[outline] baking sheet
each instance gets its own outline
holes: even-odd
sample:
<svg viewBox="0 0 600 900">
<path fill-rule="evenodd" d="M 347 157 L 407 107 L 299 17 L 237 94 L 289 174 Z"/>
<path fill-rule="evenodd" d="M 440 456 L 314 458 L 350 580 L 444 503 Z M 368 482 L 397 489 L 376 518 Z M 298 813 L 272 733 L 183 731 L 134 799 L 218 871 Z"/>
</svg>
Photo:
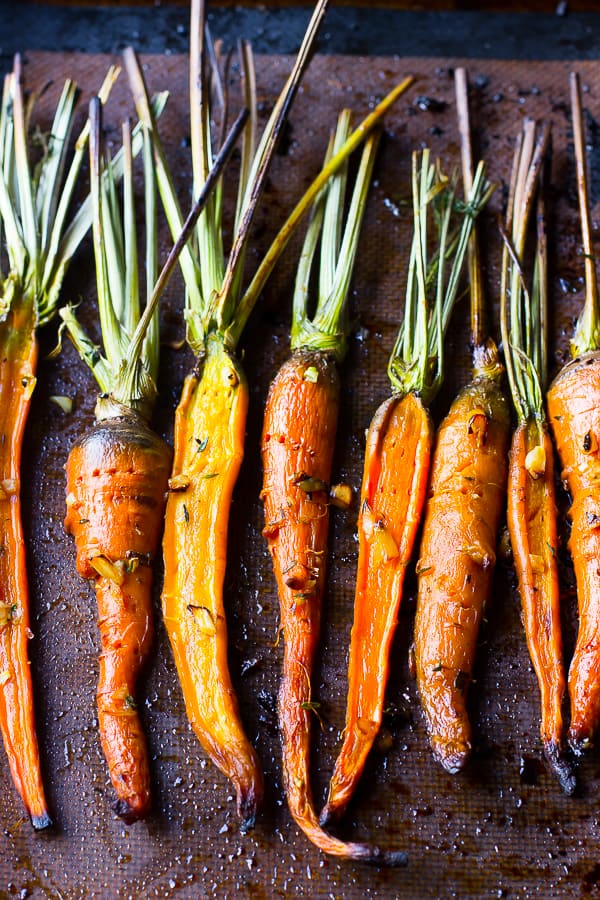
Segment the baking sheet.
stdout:
<svg viewBox="0 0 600 900">
<path fill-rule="evenodd" d="M 470 698 L 477 750 L 465 772 L 452 778 L 432 760 L 407 660 L 414 614 L 414 582 L 409 582 L 396 633 L 385 724 L 340 834 L 409 852 L 408 868 L 394 871 L 338 862 L 319 853 L 290 820 L 282 793 L 275 703 L 283 648 L 277 645 L 277 600 L 261 527 L 259 434 L 268 382 L 287 353 L 296 240 L 277 269 L 240 345 L 251 387 L 246 456 L 232 510 L 226 597 L 229 621 L 231 667 L 247 729 L 263 762 L 267 790 L 263 813 L 252 834 L 240 834 L 231 787 L 206 758 L 188 723 L 155 593 L 156 637 L 153 657 L 138 692 L 152 757 L 154 809 L 149 820 L 127 827 L 111 811 L 112 794 L 97 734 L 95 707 L 97 639 L 93 590 L 75 574 L 73 542 L 63 534 L 64 465 L 69 445 L 92 420 L 95 391 L 90 375 L 68 343 L 58 361 L 42 359 L 25 442 L 23 482 L 32 611 L 31 660 L 36 689 L 38 730 L 48 797 L 57 827 L 51 834 L 33 834 L 10 782 L 3 751 L 0 760 L 6 781 L 0 796 L 0 896 L 51 897 L 402 897 L 600 896 L 600 863 L 597 845 L 600 766 L 593 751 L 580 767 L 578 795 L 566 798 L 546 768 L 538 737 L 539 704 L 535 679 L 527 656 L 511 569 L 499 565 Z M 385 369 L 399 323 L 411 227 L 408 201 L 410 151 L 427 143 L 449 169 L 459 163 L 451 73 L 458 60 L 330 57 L 315 57 L 294 108 L 287 136 L 272 172 L 248 261 L 255 265 L 288 208 L 319 167 L 328 131 L 343 104 L 362 114 L 396 82 L 411 72 L 419 81 L 388 116 L 353 282 L 354 333 L 342 372 L 345 387 L 335 466 L 336 477 L 360 488 L 365 427 L 388 390 Z M 488 295 L 494 302 L 493 330 L 496 334 L 500 242 L 495 218 L 501 209 L 515 135 L 524 116 L 545 116 L 553 125 L 553 186 L 551 212 L 552 365 L 560 366 L 584 294 L 568 106 L 568 75 L 572 63 L 471 61 L 472 115 L 479 146 L 499 187 L 486 215 L 483 239 Z M 315 798 L 321 803 L 339 744 L 344 715 L 347 650 L 352 619 L 356 508 L 332 515 L 330 563 L 319 657 L 312 686 L 324 727 L 315 719 L 313 765 Z M 161 126 L 182 199 L 189 195 L 187 59 L 175 56 L 144 58 L 150 88 L 173 91 Z M 31 88 L 54 80 L 35 117 L 47 129 L 51 104 L 67 74 L 82 88 L 82 113 L 111 59 L 99 56 L 32 53 L 26 57 L 25 76 Z M 181 337 L 181 282 L 174 278 L 166 296 L 160 393 L 154 421 L 158 431 L 171 439 L 173 412 L 191 355 L 171 345 Z M 468 311 L 464 301 L 451 324 L 446 384 L 433 409 L 437 422 L 469 374 Z M 600 87 L 595 64 L 581 63 L 593 179 L 594 229 L 598 228 Z M 90 247 L 83 248 L 64 285 L 63 300 L 82 300 L 81 315 L 89 322 L 95 291 Z M 266 116 L 290 67 L 290 58 L 259 57 L 257 67 L 262 114 Z M 564 543 L 561 551 L 567 654 L 574 640 L 574 591 Z M 116 143 L 120 118 L 133 112 L 123 75 L 105 114 Z M 48 399 L 57 393 L 74 397 L 74 411 L 67 416 Z M 52 325 L 41 334 L 43 356 L 55 346 L 56 330 Z M 423 110 L 415 100 L 419 96 L 436 98 L 437 111 Z M 166 252 L 170 241 L 163 227 L 160 247 Z"/>
</svg>

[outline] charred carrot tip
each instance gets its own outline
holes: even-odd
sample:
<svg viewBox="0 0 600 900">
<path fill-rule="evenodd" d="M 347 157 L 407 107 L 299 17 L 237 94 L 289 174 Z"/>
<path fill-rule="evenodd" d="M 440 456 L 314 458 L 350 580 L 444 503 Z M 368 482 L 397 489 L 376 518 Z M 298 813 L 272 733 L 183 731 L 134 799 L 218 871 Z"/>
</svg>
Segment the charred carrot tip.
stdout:
<svg viewBox="0 0 600 900">
<path fill-rule="evenodd" d="M 52 828 L 54 824 L 52 819 L 49 814 L 46 812 L 40 815 L 31 816 L 31 820 L 32 826 L 36 831 L 40 831 Z"/>
<path fill-rule="evenodd" d="M 253 788 L 238 800 L 237 809 L 238 816 L 240 820 L 240 830 L 244 833 L 253 829 L 255 825 L 257 812 L 262 798 L 257 796 L 257 792 Z"/>
<path fill-rule="evenodd" d="M 431 738 L 433 752 L 436 759 L 449 774 L 456 774 L 464 767 L 471 755 L 471 747 L 469 743 L 465 742 L 448 742 L 446 738 L 439 739 Z"/>
<path fill-rule="evenodd" d="M 575 792 L 577 784 L 576 777 L 571 764 L 569 760 L 565 758 L 562 748 L 554 741 L 548 741 L 544 743 L 544 755 L 559 783 L 563 791 L 570 796 Z"/>
<path fill-rule="evenodd" d="M 369 855 L 362 859 L 369 864 L 385 867 L 395 867 L 397 868 L 406 867 L 408 863 L 408 854 L 403 851 L 384 851 L 377 847 L 364 846 Z"/>
<path fill-rule="evenodd" d="M 319 817 L 319 824 L 324 828 L 336 823 L 341 817 L 341 810 L 334 805 L 328 803 L 322 810 Z"/>
<path fill-rule="evenodd" d="M 127 824 L 131 824 L 146 817 L 148 813 L 148 804 L 146 803 L 135 807 L 125 800 L 121 799 L 116 799 L 111 806 L 116 815 Z"/>
</svg>

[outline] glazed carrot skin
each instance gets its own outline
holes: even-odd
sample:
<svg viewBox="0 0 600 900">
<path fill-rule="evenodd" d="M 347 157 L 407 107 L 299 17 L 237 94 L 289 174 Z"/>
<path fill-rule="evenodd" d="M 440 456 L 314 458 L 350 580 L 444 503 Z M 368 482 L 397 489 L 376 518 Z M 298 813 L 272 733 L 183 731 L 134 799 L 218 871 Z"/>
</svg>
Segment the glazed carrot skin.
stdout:
<svg viewBox="0 0 600 900">
<path fill-rule="evenodd" d="M 207 753 L 236 788 L 238 814 L 245 828 L 252 827 L 263 796 L 263 779 L 259 760 L 244 731 L 227 661 L 227 634 L 223 595 L 223 586 L 226 566 L 228 521 L 233 491 L 242 461 L 248 400 L 248 386 L 241 366 L 218 339 L 211 339 L 203 369 L 188 376 L 176 414 L 174 461 L 167 507 L 163 547 L 165 575 L 162 599 L 164 619 L 172 647 L 190 722 Z"/>
<path fill-rule="evenodd" d="M 563 723 L 562 708 L 565 686 L 560 618 L 560 597 L 558 573 L 553 448 L 548 429 L 532 420 L 520 424 L 514 433 L 510 450 L 507 517 L 515 568 L 517 574 L 528 648 L 540 690 L 541 710 L 541 737 L 545 754 L 565 790 L 570 793 L 576 787 L 570 767 L 563 759 Z M 526 463 L 529 451 L 543 445 L 546 469 L 536 477 L 532 477 Z"/>
<path fill-rule="evenodd" d="M 339 408 L 340 385 L 336 366 L 332 358 L 320 352 L 298 351 L 282 366 L 271 385 L 265 409 L 262 442 L 264 477 L 262 496 L 265 508 L 265 527 L 263 531 L 272 557 L 280 602 L 281 628 L 284 645 L 283 669 L 279 695 L 279 719 L 282 743 L 284 787 L 290 811 L 295 821 L 317 846 L 329 854 L 347 856 L 354 848 L 321 831 L 315 811 L 310 784 L 309 765 L 312 710 L 311 672 L 319 635 L 321 604 L 325 579 L 329 511 L 326 487 L 329 483 Z M 312 483 L 316 489 L 308 491 L 299 485 Z"/>
<path fill-rule="evenodd" d="M 591 745 L 600 721 L 600 581 L 598 574 L 600 555 L 600 504 L 599 500 L 600 462 L 598 454 L 600 435 L 600 352 L 590 352 L 574 359 L 564 367 L 552 384 L 547 397 L 549 417 L 562 467 L 562 477 L 571 495 L 572 503 L 569 513 L 572 523 L 569 547 L 573 560 L 577 586 L 579 617 L 579 629 L 574 653 L 569 670 L 568 683 L 571 708 L 571 719 L 568 737 L 570 746 L 578 755 Z"/>
<path fill-rule="evenodd" d="M 67 512 L 64 528 L 75 538 L 77 553 L 77 571 L 84 578 L 94 580 L 98 607 L 98 621 L 102 647 L 97 695 L 101 742 L 117 798 L 115 810 L 125 821 L 134 821 L 148 814 L 150 803 L 150 778 L 146 742 L 134 699 L 137 677 L 150 651 L 152 640 L 152 564 L 160 538 L 171 456 L 170 449 L 150 428 L 142 417 L 127 407 L 118 406 L 118 414 L 98 421 L 90 432 L 73 446 L 67 461 Z"/>
<path fill-rule="evenodd" d="M 23 436 L 34 384 L 38 350 L 34 332 L 35 320 L 33 304 L 25 301 L 13 306 L 0 326 L 0 485 L 0 513 L 2 524 L 2 552 L 0 556 L 0 662 L 0 726 L 13 781 L 24 803 L 35 829 L 44 829 L 52 824 L 48 811 L 41 777 L 39 752 L 35 728 L 32 680 L 28 657 L 29 625 L 29 609 L 25 549 L 21 517 L 20 484 L 20 470 Z"/>
<path fill-rule="evenodd" d="M 505 503 L 510 422 L 508 403 L 496 380 L 483 376 L 462 389 L 437 433 L 417 574 L 419 578 L 414 647 L 418 690 L 434 755 L 449 772 L 455 773 L 463 767 L 471 752 L 471 728 L 466 706 L 468 686 L 472 677 L 479 629 L 490 590 L 496 558 L 496 532 Z"/>
<path fill-rule="evenodd" d="M 340 384 L 336 365 L 331 356 L 319 351 L 297 350 L 281 368 L 272 383 L 266 405 L 262 441 L 264 480 L 262 495 L 265 507 L 265 535 L 272 556 L 280 603 L 281 627 L 284 644 L 283 672 L 279 695 L 279 717 L 282 742 L 284 788 L 292 817 L 317 847 L 334 856 L 398 864 L 405 862 L 405 854 L 383 853 L 376 847 L 342 842 L 321 829 L 314 807 L 309 774 L 310 738 L 312 712 L 311 677 L 315 650 L 318 644 L 321 606 L 325 580 L 328 525 L 328 489 L 339 408 Z"/>
<path fill-rule="evenodd" d="M 395 630 L 406 570 L 413 551 L 426 492 L 433 439 L 433 426 L 428 412 L 417 395 L 411 392 L 390 397 L 377 410 L 368 431 L 358 526 L 359 549 L 355 601 L 355 615 L 351 638 L 348 672 L 348 698 L 344 739 L 331 780 L 327 802 L 321 814 L 322 824 L 339 819 L 353 793 L 381 724 L 389 669 L 389 653 Z"/>
</svg>

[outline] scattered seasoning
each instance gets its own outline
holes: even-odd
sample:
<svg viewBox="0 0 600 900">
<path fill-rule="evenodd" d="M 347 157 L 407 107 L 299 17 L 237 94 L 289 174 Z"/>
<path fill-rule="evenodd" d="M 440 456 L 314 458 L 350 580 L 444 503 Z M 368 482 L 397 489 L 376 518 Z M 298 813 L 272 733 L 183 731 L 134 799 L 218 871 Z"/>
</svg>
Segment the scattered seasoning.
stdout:
<svg viewBox="0 0 600 900">
<path fill-rule="evenodd" d="M 583 450 L 585 453 L 589 453 L 591 449 L 592 444 L 591 437 L 591 433 L 589 430 L 585 435 L 583 441 Z"/>
<path fill-rule="evenodd" d="M 208 443 L 209 438 L 207 437 L 203 439 L 195 438 L 195 440 L 197 444 L 197 452 L 202 452 L 205 450 Z"/>
<path fill-rule="evenodd" d="M 67 414 L 71 413 L 73 408 L 73 399 L 67 396 L 56 395 L 52 395 L 49 397 L 50 401 L 51 401 L 61 408 L 64 413 Z"/>
</svg>

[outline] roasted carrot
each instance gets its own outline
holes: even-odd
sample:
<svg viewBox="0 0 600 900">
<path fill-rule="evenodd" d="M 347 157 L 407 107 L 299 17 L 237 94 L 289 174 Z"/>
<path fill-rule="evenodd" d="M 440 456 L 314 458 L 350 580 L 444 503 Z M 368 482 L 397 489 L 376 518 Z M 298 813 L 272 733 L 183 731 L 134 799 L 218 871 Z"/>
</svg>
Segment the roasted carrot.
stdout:
<svg viewBox="0 0 600 900">
<path fill-rule="evenodd" d="M 115 812 L 128 822 L 146 816 L 150 806 L 150 778 L 146 743 L 135 699 L 136 680 L 151 648 L 153 631 L 151 590 L 153 561 L 161 534 L 172 450 L 149 426 L 158 369 L 158 300 L 193 223 L 189 221 L 158 279 L 157 272 L 155 183 L 149 132 L 144 132 L 147 303 L 142 313 L 139 294 L 134 205 L 131 137 L 128 125 L 123 128 L 124 168 L 123 225 L 120 219 L 112 164 L 104 159 L 101 144 L 101 118 L 99 102 L 91 102 L 92 138 L 90 142 L 93 229 L 99 308 L 105 356 L 87 338 L 70 306 L 59 311 L 70 336 L 102 389 L 95 408 L 96 425 L 73 445 L 67 460 L 67 510 L 64 529 L 74 537 L 77 552 L 76 567 L 81 577 L 95 581 L 101 647 L 97 693 L 100 737 L 116 796 Z M 217 176 L 215 172 L 195 205 L 194 216 L 205 202 Z"/>
<path fill-rule="evenodd" d="M 340 817 L 351 797 L 381 724 L 390 650 L 402 594 L 405 573 L 412 554 L 426 494 L 434 430 L 426 405 L 435 395 L 442 379 L 443 341 L 456 295 L 460 272 L 474 218 L 486 198 L 482 164 L 478 169 L 469 199 L 469 215 L 464 217 L 455 246 L 449 232 L 454 202 L 455 188 L 430 161 L 428 150 L 413 155 L 412 171 L 414 231 L 408 272 L 404 320 L 387 369 L 394 394 L 377 409 L 368 431 L 358 520 L 359 552 L 348 673 L 348 698 L 342 748 L 336 762 L 321 820 L 322 824 Z M 430 211 L 435 204 L 439 235 L 433 265 L 438 270 L 433 278 L 428 263 Z M 454 256 L 446 282 L 448 256 Z M 429 295 L 433 284 L 436 297 Z"/>
<path fill-rule="evenodd" d="M 419 695 L 434 755 L 447 770 L 453 773 L 462 768 L 472 751 L 471 727 L 466 704 L 468 688 L 473 674 L 479 628 L 490 592 L 496 556 L 496 534 L 506 498 L 507 460 L 510 426 L 509 406 L 499 383 L 503 372 L 495 342 L 485 339 L 483 283 L 475 228 L 469 242 L 469 263 L 471 302 L 471 332 L 473 347 L 473 379 L 459 394 L 437 432 L 418 563 L 418 593 L 415 626 L 414 654 Z M 472 168 L 466 72 L 459 68 L 455 74 L 465 193 L 471 189 Z"/>
<path fill-rule="evenodd" d="M 38 353 L 37 329 L 52 319 L 56 311 L 62 280 L 72 256 L 90 224 L 89 204 L 85 204 L 67 226 L 67 215 L 85 149 L 89 127 L 85 125 L 69 162 L 69 141 L 77 94 L 76 84 L 68 80 L 64 85 L 42 160 L 34 170 L 29 158 L 28 141 L 29 119 L 36 96 L 25 101 L 20 58 L 16 56 L 13 71 L 5 77 L 0 114 L 0 211 L 2 244 L 7 244 L 8 269 L 0 274 L 0 501 L 2 505 L 3 538 L 0 559 L 0 727 L 13 781 L 36 830 L 51 825 L 43 788 L 34 718 L 33 688 L 27 650 L 30 633 L 28 589 L 20 496 L 20 466 L 24 432 L 35 383 Z M 100 94 L 105 101 L 118 72 L 111 68 Z"/>
<path fill-rule="evenodd" d="M 235 786 L 238 813 L 245 828 L 252 826 L 264 790 L 259 760 L 243 729 L 227 663 L 227 632 L 223 592 L 230 499 L 242 459 L 248 394 L 247 382 L 234 350 L 265 282 L 294 228 L 329 176 L 364 137 L 394 99 L 408 86 L 408 81 L 396 88 L 353 134 L 295 208 L 244 291 L 242 282 L 245 254 L 251 226 L 277 138 L 302 76 L 327 3 L 319 0 L 293 70 L 277 102 L 256 151 L 255 76 L 250 45 L 242 44 L 241 59 L 247 105 L 251 108 L 251 121 L 243 145 L 233 244 L 229 257 L 225 258 L 221 233 L 221 191 L 214 197 L 198 225 L 195 245 L 182 253 L 181 265 L 187 289 L 187 339 L 198 360 L 186 381 L 176 415 L 174 465 L 170 481 L 163 546 L 165 577 L 162 599 L 163 611 L 191 724 L 207 753 Z M 190 91 L 193 183 L 201 186 L 211 159 L 209 90 L 205 82 L 204 3 L 195 0 L 192 4 Z M 180 221 L 179 207 L 158 136 L 155 142 L 159 189 L 172 232 L 177 233 Z M 140 117 L 155 131 L 141 70 L 132 52 L 127 54 L 126 63 Z M 217 94 L 224 93 L 218 69 L 212 68 Z"/>
<path fill-rule="evenodd" d="M 576 576 L 579 618 L 579 631 L 568 677 L 571 717 L 567 738 L 572 749 L 578 756 L 592 744 L 600 721 L 600 580 L 598 576 L 598 560 L 600 556 L 600 509 L 598 505 L 600 418 L 600 315 L 594 253 L 592 240 L 579 76 L 572 74 L 570 83 L 577 170 L 578 189 L 585 265 L 585 303 L 571 343 L 572 360 L 560 371 L 550 387 L 547 397 L 549 417 L 562 468 L 562 477 L 570 493 L 572 502 L 569 513 L 572 523 L 569 545 Z"/>
<path fill-rule="evenodd" d="M 264 415 L 262 449 L 264 475 L 262 497 L 265 508 L 265 529 L 278 587 L 281 630 L 284 646 L 283 672 L 279 695 L 279 717 L 282 745 L 284 787 L 291 815 L 311 841 L 323 851 L 339 857 L 397 864 L 407 862 L 404 853 L 385 853 L 367 845 L 346 843 L 326 833 L 319 825 L 310 785 L 310 726 L 314 708 L 311 684 L 312 669 L 319 636 L 319 624 L 326 568 L 330 479 L 339 408 L 340 386 L 337 364 L 345 355 L 347 324 L 346 300 L 377 142 L 374 136 L 365 146 L 343 237 L 342 232 L 346 173 L 344 169 L 327 185 L 326 194 L 320 197 L 306 237 L 296 282 L 291 343 L 292 356 L 280 369 L 270 387 Z M 312 320 L 307 311 L 309 277 L 320 237 L 319 295 Z M 339 117 L 335 140 L 328 153 L 335 152 L 346 138 L 349 126 L 348 112 Z"/>
<path fill-rule="evenodd" d="M 539 687 L 541 704 L 541 737 L 545 756 L 564 790 L 571 794 L 576 785 L 571 768 L 564 754 L 564 727 L 562 709 L 565 685 L 560 614 L 553 452 L 546 419 L 542 392 L 546 381 L 547 266 L 543 192 L 539 182 L 542 177 L 549 132 L 544 126 L 538 131 L 535 121 L 527 120 L 516 143 L 507 216 L 501 290 L 501 325 L 508 376 L 518 421 L 510 449 L 507 520 L 521 599 L 527 644 Z M 527 240 L 537 196 L 536 246 L 533 263 L 528 266 Z"/>
</svg>

